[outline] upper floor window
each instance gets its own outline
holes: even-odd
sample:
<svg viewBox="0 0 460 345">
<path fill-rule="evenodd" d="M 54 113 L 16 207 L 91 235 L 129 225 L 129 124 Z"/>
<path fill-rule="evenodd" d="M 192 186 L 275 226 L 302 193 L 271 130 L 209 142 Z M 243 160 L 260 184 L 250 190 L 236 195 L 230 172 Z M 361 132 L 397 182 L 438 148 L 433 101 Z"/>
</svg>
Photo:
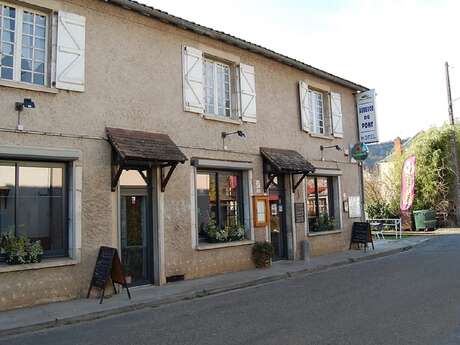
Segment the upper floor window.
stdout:
<svg viewBox="0 0 460 345">
<path fill-rule="evenodd" d="M 301 129 L 306 132 L 322 136 L 332 136 L 342 138 L 344 133 L 343 126 L 343 120 L 341 94 L 339 93 L 327 91 L 323 89 L 310 88 L 307 81 L 300 80 L 299 83 L 299 92 L 301 123 Z"/>
<path fill-rule="evenodd" d="M 6 4 L 0 3 L 0 35 L 1 39 L 0 54 L 1 58 L 0 67 L 0 78 L 7 80 L 17 81 L 39 85 L 46 85 L 48 69 L 47 63 L 48 37 L 48 19 L 47 15 L 36 11 Z"/>
<path fill-rule="evenodd" d="M 309 104 L 310 120 L 310 130 L 314 133 L 321 134 L 325 134 L 325 127 L 324 104 L 324 98 L 323 93 L 313 90 L 309 90 L 309 101 L 308 99 Z"/>
<path fill-rule="evenodd" d="M 204 59 L 204 69 L 203 67 L 204 83 L 205 113 L 213 115 L 231 117 L 231 93 L 230 70 L 230 66 L 220 62 L 208 59 Z"/>
<path fill-rule="evenodd" d="M 254 66 L 239 63 L 230 57 L 221 56 L 222 60 L 211 58 L 201 50 L 188 46 L 184 46 L 182 50 L 183 76 L 183 103 L 185 111 L 208 115 L 214 120 L 222 120 L 228 122 L 228 120 L 236 120 L 240 119 L 244 122 L 257 123 L 256 108 L 256 92 L 255 71 Z M 223 61 L 232 61 L 227 63 Z"/>
</svg>

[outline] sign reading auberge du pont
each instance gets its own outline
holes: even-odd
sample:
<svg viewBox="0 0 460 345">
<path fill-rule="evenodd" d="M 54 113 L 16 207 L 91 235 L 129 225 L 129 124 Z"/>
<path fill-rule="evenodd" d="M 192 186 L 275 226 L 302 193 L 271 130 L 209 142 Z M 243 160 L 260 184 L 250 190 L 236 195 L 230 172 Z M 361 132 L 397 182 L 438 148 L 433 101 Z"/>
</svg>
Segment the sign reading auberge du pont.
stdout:
<svg viewBox="0 0 460 345">
<path fill-rule="evenodd" d="M 357 108 L 358 116 L 359 134 L 360 138 L 359 141 L 363 143 L 373 143 L 379 141 L 378 137 L 377 124 L 375 104 L 375 90 L 367 90 L 369 91 L 362 92 L 356 95 Z"/>
</svg>

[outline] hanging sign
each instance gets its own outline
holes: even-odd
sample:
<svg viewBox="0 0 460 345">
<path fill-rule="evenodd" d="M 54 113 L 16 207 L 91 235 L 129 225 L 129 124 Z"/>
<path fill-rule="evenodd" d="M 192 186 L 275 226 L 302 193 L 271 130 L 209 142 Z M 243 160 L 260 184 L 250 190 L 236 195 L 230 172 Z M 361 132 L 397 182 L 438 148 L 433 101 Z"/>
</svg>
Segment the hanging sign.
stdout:
<svg viewBox="0 0 460 345">
<path fill-rule="evenodd" d="M 407 211 L 412 208 L 415 195 L 415 189 L 416 157 L 412 156 L 407 158 L 404 163 L 402 169 L 402 183 L 401 188 L 400 211 Z"/>
<path fill-rule="evenodd" d="M 353 145 L 351 149 L 351 155 L 354 159 L 358 161 L 362 161 L 366 159 L 368 157 L 369 149 L 365 143 L 358 143 L 354 145 Z"/>
<path fill-rule="evenodd" d="M 378 136 L 376 116 L 375 105 L 375 90 L 367 90 L 369 91 L 362 92 L 356 95 L 356 99 L 357 107 L 360 142 L 367 143 L 373 143 L 379 141 Z"/>
</svg>

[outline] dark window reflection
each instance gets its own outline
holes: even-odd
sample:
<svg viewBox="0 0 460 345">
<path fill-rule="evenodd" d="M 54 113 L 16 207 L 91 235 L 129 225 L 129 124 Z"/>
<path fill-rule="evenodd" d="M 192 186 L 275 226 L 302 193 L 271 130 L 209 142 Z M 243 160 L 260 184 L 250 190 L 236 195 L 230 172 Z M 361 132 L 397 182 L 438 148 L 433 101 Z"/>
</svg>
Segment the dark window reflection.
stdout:
<svg viewBox="0 0 460 345">
<path fill-rule="evenodd" d="M 46 255 L 64 255 L 66 246 L 66 230 L 65 217 L 66 203 L 65 180 L 65 164 L 43 163 L 32 164 L 20 163 L 15 163 L 7 166 L 0 166 L 0 231 L 13 233 L 19 236 L 25 236 L 33 240 L 40 240 Z"/>
<path fill-rule="evenodd" d="M 0 233 L 9 233 L 14 232 L 15 221 L 14 218 L 15 207 L 14 203 L 15 197 L 15 165 L 0 165 Z"/>
</svg>

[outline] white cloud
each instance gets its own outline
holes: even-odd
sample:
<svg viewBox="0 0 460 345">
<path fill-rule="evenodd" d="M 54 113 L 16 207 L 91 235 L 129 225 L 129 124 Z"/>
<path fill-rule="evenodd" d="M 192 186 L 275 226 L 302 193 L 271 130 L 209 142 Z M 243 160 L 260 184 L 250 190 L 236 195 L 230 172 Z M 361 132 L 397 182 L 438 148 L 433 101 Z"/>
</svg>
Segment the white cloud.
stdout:
<svg viewBox="0 0 460 345">
<path fill-rule="evenodd" d="M 442 124 L 447 118 L 446 92 L 444 74 L 444 62 L 448 61 L 454 66 L 451 77 L 454 97 L 460 97 L 460 46 L 458 42 L 458 15 L 460 11 L 460 1 L 418 1 L 414 0 L 386 1 L 356 0 L 318 5 L 316 1 L 247 1 L 237 0 L 222 4 L 209 0 L 187 2 L 176 0 L 140 0 L 170 13 L 231 34 L 264 46 L 340 76 L 376 89 L 378 94 L 378 118 L 381 140 L 389 140 L 397 136 L 406 137 L 433 124 Z M 455 104 L 459 110 L 460 100 Z M 455 114 L 460 116 L 460 110 Z"/>
</svg>

